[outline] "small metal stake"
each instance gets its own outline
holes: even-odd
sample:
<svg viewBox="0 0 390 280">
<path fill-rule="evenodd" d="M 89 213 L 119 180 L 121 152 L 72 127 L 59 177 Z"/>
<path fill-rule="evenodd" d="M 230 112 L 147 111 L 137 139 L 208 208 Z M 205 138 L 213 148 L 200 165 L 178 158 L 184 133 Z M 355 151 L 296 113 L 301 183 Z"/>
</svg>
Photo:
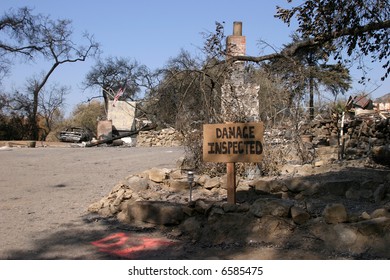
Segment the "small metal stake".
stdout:
<svg viewBox="0 0 390 280">
<path fill-rule="evenodd" d="M 194 172 L 190 171 L 188 171 L 187 176 L 188 181 L 190 189 L 190 202 L 192 202 L 192 184 L 194 180 Z"/>
</svg>

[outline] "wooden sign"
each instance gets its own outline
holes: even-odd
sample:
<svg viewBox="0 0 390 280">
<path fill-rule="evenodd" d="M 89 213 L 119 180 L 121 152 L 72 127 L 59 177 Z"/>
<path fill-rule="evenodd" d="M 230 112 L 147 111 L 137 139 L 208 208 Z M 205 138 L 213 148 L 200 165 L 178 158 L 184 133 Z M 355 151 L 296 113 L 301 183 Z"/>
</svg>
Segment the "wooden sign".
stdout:
<svg viewBox="0 0 390 280">
<path fill-rule="evenodd" d="M 224 162 L 228 163 L 243 162 L 261 162 L 263 155 L 263 134 L 264 130 L 262 122 L 253 122 L 251 123 L 237 123 L 215 124 L 207 124 L 203 125 L 203 160 L 209 162 Z"/>
</svg>

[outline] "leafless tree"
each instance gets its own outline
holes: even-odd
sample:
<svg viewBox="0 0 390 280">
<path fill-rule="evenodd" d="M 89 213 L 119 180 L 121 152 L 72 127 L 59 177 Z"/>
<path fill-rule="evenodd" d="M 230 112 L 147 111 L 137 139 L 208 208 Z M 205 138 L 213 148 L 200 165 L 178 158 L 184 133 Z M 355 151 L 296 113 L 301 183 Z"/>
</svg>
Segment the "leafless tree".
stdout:
<svg viewBox="0 0 390 280">
<path fill-rule="evenodd" d="M 144 81 L 148 74 L 147 66 L 140 65 L 137 61 L 121 57 L 106 57 L 108 58 L 98 60 L 97 62 L 87 74 L 84 81 L 84 86 L 87 88 L 92 87 L 90 88 L 96 87 L 101 90 L 101 94 L 99 94 L 98 98 L 103 97 L 106 110 L 108 105 L 108 101 L 113 99 L 113 96 L 120 90 L 124 91 L 120 99 L 125 100 L 129 99 L 131 100 L 135 99 L 137 94 L 141 91 L 141 87 L 144 86 Z"/>
<path fill-rule="evenodd" d="M 60 86 L 56 84 L 50 86 L 50 88 L 46 88 L 41 91 L 39 95 L 39 103 L 38 101 L 39 107 L 39 114 L 42 119 L 44 123 L 41 129 L 43 129 L 43 133 L 41 133 L 41 140 L 45 140 L 46 136 L 52 131 L 56 124 L 57 124 L 61 121 L 63 116 L 62 109 L 65 101 L 65 97 L 69 92 L 69 88 L 65 86 Z"/>
<path fill-rule="evenodd" d="M 77 45 L 72 38 L 73 32 L 70 20 L 65 19 L 53 20 L 46 16 L 39 14 L 34 16 L 29 8 L 22 8 L 17 11 L 12 10 L 0 20 L 0 29 L 7 41 L 2 41 L 0 49 L 3 55 L 10 55 L 21 54 L 33 59 L 43 58 L 51 63 L 49 68 L 45 70 L 41 79 L 36 79 L 29 85 L 30 93 L 33 97 L 32 100 L 33 108 L 29 119 L 31 123 L 31 135 L 32 139 L 38 139 L 38 132 L 37 117 L 39 102 L 39 95 L 42 90 L 53 73 L 62 65 L 68 63 L 72 63 L 85 61 L 89 57 L 95 55 L 99 48 L 93 37 L 86 33 L 82 36 L 88 42 L 84 45 Z"/>
<path fill-rule="evenodd" d="M 328 46 L 329 54 L 333 54 L 335 58 L 343 62 L 343 52 L 346 51 L 347 56 L 358 55 L 369 56 L 374 61 L 384 62 L 383 67 L 386 70 L 381 80 L 386 79 L 390 72 L 390 62 L 388 58 L 390 55 L 389 39 L 390 17 L 390 6 L 388 0 L 375 0 L 371 1 L 349 0 L 307 0 L 302 3 L 290 8 L 277 7 L 276 17 L 289 24 L 295 19 L 298 23 L 297 34 L 300 36 L 301 40 L 283 49 L 282 51 L 260 56 L 239 56 L 231 58 L 232 61 L 250 61 L 258 63 L 273 59 L 291 57 L 295 55 L 298 50 L 312 48 L 315 46 Z M 292 0 L 288 0 L 288 2 L 295 2 Z"/>
</svg>

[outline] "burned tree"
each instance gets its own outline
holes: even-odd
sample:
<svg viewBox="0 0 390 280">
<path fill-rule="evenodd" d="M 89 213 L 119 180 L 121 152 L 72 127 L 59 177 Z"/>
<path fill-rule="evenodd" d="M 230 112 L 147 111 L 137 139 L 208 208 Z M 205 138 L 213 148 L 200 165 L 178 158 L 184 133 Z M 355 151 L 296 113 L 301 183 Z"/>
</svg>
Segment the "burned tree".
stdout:
<svg viewBox="0 0 390 280">
<path fill-rule="evenodd" d="M 125 100 L 128 99 L 133 100 L 141 90 L 144 78 L 148 71 L 145 66 L 139 64 L 137 61 L 121 57 L 109 57 L 105 59 L 97 61 L 97 62 L 87 74 L 84 81 L 85 88 L 90 88 L 98 87 L 101 91 L 101 95 L 91 98 L 99 98 L 103 97 L 106 110 L 107 112 L 108 105 L 108 101 L 114 99 L 114 97 L 119 91 L 123 91 L 121 99 Z"/>
<path fill-rule="evenodd" d="M 0 30 L 4 35 L 6 39 L 1 43 L 0 48 L 5 56 L 19 54 L 24 55 L 31 59 L 37 59 L 40 57 L 48 61 L 51 64 L 41 77 L 31 80 L 29 84 L 30 93 L 32 96 L 32 111 L 28 118 L 31 125 L 31 139 L 38 139 L 38 130 L 37 119 L 39 103 L 39 95 L 42 90 L 53 73 L 62 65 L 66 63 L 72 63 L 85 61 L 89 57 L 95 55 L 98 49 L 98 44 L 94 41 L 93 37 L 86 33 L 82 36 L 89 42 L 85 45 L 76 45 L 72 38 L 73 33 L 70 19 L 53 20 L 46 16 L 40 14 L 33 15 L 31 9 L 23 8 L 16 11 L 11 11 L 0 19 Z"/>
</svg>

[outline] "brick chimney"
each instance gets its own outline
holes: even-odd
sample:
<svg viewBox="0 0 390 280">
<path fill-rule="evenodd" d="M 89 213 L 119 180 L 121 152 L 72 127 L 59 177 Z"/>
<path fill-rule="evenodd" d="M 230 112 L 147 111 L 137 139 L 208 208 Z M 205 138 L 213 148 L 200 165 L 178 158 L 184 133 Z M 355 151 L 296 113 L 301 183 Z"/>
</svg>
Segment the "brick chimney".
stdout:
<svg viewBox="0 0 390 280">
<path fill-rule="evenodd" d="M 258 93 L 259 87 L 245 81 L 245 63 L 241 61 L 236 61 L 230 65 L 230 68 L 225 78 L 224 84 L 222 85 L 221 106 L 222 119 L 226 122 L 232 122 L 255 121 L 259 120 L 259 102 Z M 233 35 L 227 36 L 226 47 L 226 60 L 233 56 L 241 56 L 246 55 L 246 37 L 242 35 L 242 22 L 233 22 Z"/>
<path fill-rule="evenodd" d="M 241 56 L 246 54 L 246 37 L 242 35 L 242 22 L 234 22 L 233 25 L 233 35 L 228 36 L 227 39 L 226 45 L 227 49 L 227 56 Z"/>
</svg>

